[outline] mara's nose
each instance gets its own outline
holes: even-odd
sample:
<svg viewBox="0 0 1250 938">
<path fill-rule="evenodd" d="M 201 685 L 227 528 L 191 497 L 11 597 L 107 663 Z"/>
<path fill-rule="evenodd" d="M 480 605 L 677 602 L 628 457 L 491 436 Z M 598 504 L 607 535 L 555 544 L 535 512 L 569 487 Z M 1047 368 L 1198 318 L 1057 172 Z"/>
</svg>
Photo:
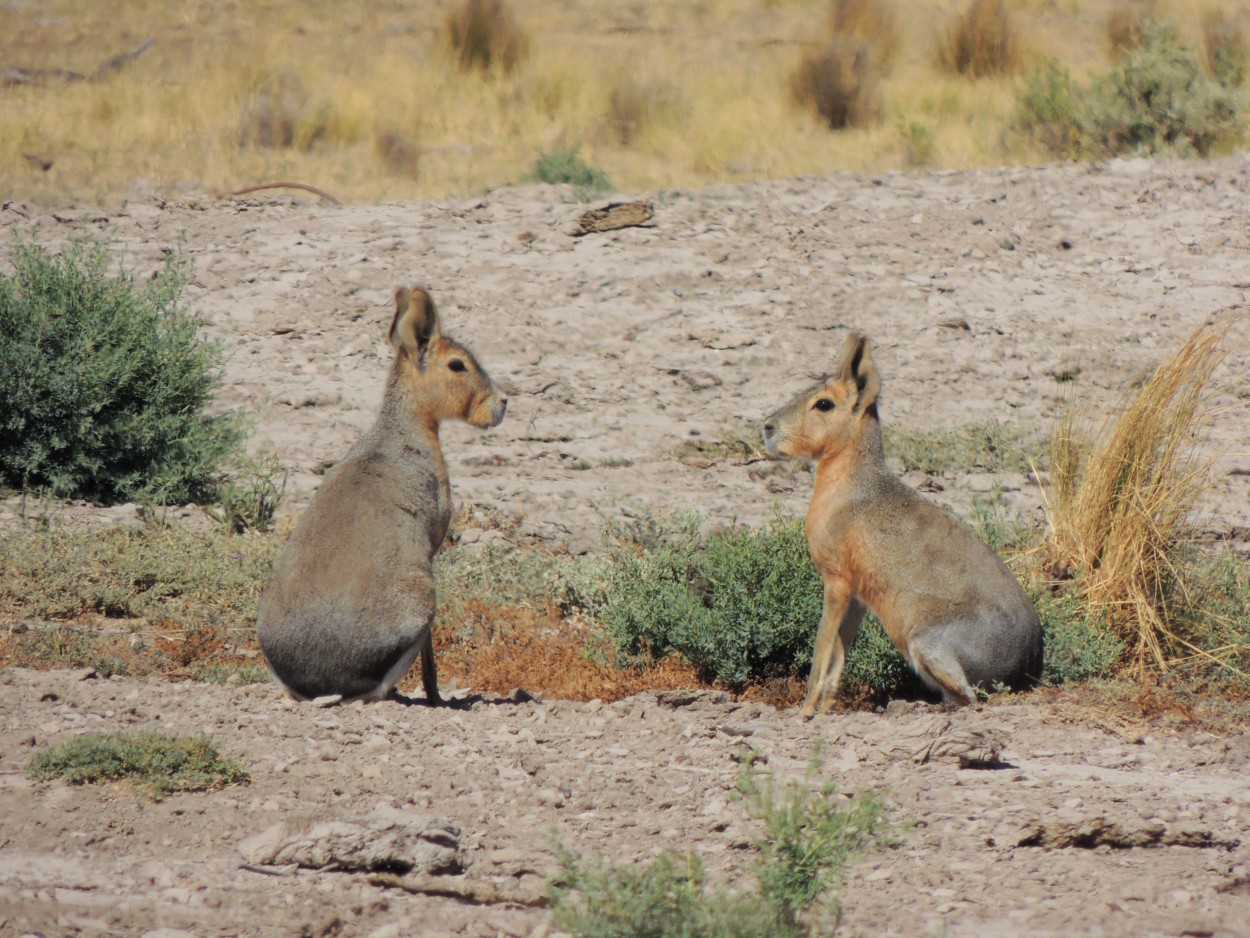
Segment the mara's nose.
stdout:
<svg viewBox="0 0 1250 938">
<path fill-rule="evenodd" d="M 773 435 L 776 429 L 776 425 L 770 420 L 764 423 L 763 428 L 764 437 L 768 437 Z"/>
</svg>

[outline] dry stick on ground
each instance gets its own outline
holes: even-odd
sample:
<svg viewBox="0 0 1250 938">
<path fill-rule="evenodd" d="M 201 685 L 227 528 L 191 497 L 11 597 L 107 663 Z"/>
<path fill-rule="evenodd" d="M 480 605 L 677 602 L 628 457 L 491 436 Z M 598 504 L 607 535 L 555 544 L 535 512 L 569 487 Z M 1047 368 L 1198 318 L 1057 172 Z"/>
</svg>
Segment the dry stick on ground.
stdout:
<svg viewBox="0 0 1250 938">
<path fill-rule="evenodd" d="M 239 196 L 259 191 L 284 188 L 306 191 L 316 195 L 336 205 L 343 205 L 340 200 L 325 191 L 310 185 L 296 182 L 283 181 L 252 186 L 230 192 L 229 196 Z"/>
<path fill-rule="evenodd" d="M 438 896 L 474 905 L 511 905 L 533 908 L 544 908 L 550 903 L 545 892 L 531 889 L 508 889 L 483 880 L 461 879 L 444 876 L 401 876 L 393 874 L 372 874 L 365 879 L 369 884 L 386 888 L 397 888 L 412 894 Z"/>
<path fill-rule="evenodd" d="M 130 51 L 118 54 L 106 60 L 90 73 L 81 73 L 58 68 L 41 69 L 16 66 L 5 68 L 0 74 L 0 86 L 11 86 L 27 84 L 42 84 L 52 81 L 74 82 L 97 81 L 131 63 L 154 44 L 154 38 L 149 38 Z"/>
</svg>

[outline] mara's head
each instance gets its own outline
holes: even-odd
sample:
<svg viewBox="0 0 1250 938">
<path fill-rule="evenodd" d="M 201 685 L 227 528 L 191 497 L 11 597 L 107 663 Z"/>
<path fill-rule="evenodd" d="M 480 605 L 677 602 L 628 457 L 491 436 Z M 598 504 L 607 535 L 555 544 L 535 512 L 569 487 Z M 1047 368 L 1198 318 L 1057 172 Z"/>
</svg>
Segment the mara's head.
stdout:
<svg viewBox="0 0 1250 938">
<path fill-rule="evenodd" d="M 395 294 L 396 310 L 389 334 L 389 339 L 397 354 L 396 364 L 426 415 L 436 422 L 447 419 L 458 419 L 480 428 L 494 427 L 503 420 L 508 399 L 466 347 L 442 334 L 438 314 L 429 293 L 423 288 L 400 288 Z"/>
<path fill-rule="evenodd" d="M 872 343 L 864 336 L 852 333 L 846 340 L 835 372 L 823 377 L 765 420 L 763 431 L 766 448 L 773 455 L 798 456 L 816 459 L 835 455 L 853 447 L 861 439 L 866 421 L 877 421 L 876 404 L 880 389 L 880 379 L 871 357 Z"/>
</svg>

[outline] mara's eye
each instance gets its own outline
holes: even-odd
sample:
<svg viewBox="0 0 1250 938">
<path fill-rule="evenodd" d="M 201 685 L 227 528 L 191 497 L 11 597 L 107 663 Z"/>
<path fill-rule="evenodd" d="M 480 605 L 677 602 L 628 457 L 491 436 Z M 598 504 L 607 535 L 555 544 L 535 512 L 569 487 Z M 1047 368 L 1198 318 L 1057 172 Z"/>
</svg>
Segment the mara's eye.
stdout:
<svg viewBox="0 0 1250 938">
<path fill-rule="evenodd" d="M 449 369 L 454 372 L 462 373 L 467 371 L 467 367 L 464 362 L 458 359 L 452 359 L 448 364 Z"/>
<path fill-rule="evenodd" d="M 835 404 L 830 398 L 820 398 L 813 404 L 813 408 L 822 412 L 828 412 L 835 409 Z"/>
</svg>

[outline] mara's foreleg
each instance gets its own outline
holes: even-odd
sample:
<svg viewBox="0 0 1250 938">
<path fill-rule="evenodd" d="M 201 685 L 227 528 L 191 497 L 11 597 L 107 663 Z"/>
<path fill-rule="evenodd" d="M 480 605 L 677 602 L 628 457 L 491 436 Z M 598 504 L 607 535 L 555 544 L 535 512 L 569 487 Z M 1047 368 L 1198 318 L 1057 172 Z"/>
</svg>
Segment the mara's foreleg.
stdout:
<svg viewBox="0 0 1250 938">
<path fill-rule="evenodd" d="M 825 583 L 823 611 L 814 649 L 806 699 L 800 712 L 801 717 L 809 718 L 818 712 L 828 713 L 839 688 L 847 654 L 857 635 L 865 610 L 863 604 L 853 596 L 849 584 L 839 580 Z"/>
</svg>

